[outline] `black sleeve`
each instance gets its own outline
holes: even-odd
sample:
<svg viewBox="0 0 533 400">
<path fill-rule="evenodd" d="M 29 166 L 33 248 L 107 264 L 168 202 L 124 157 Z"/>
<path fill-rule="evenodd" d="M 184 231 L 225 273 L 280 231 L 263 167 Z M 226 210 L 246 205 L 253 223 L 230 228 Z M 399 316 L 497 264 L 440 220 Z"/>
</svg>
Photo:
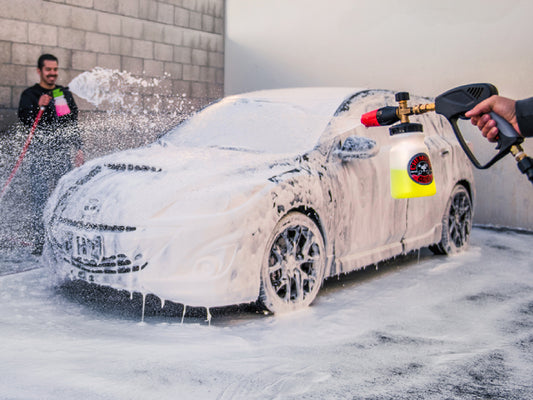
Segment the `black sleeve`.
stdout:
<svg viewBox="0 0 533 400">
<path fill-rule="evenodd" d="M 35 95 L 30 89 L 26 89 L 21 95 L 18 110 L 18 117 L 21 122 L 25 125 L 31 127 L 38 113 L 39 109 L 38 103 L 38 99 Z"/>
<path fill-rule="evenodd" d="M 533 96 L 532 98 L 516 101 L 516 114 L 517 120 L 522 136 L 527 137 L 533 136 Z"/>
</svg>

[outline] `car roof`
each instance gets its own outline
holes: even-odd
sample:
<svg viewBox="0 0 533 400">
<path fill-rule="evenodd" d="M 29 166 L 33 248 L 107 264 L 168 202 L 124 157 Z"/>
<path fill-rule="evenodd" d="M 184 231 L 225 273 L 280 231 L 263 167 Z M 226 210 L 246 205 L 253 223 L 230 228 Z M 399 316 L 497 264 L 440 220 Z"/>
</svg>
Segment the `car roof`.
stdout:
<svg viewBox="0 0 533 400">
<path fill-rule="evenodd" d="M 264 102 L 269 102 L 290 104 L 312 114 L 328 116 L 332 117 L 340 106 L 348 99 L 366 89 L 342 87 L 300 87 L 298 88 L 290 88 L 263 90 L 233 95 L 226 98 L 227 101 L 246 100 Z"/>
</svg>

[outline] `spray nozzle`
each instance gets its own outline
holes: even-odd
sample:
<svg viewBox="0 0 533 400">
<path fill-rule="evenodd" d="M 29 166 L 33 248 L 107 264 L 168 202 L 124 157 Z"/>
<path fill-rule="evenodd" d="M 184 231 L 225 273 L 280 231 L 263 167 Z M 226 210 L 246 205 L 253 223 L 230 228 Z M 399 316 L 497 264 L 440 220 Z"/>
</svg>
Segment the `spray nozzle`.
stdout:
<svg viewBox="0 0 533 400">
<path fill-rule="evenodd" d="M 52 91 L 52 95 L 55 99 L 56 98 L 63 96 L 63 92 L 62 89 L 58 88 L 57 88 Z"/>
<path fill-rule="evenodd" d="M 409 94 L 405 92 L 396 93 L 396 101 L 400 104 L 396 107 L 387 106 L 365 113 L 361 118 L 361 123 L 367 127 L 392 125 L 401 120 L 401 123 L 390 128 L 390 134 L 404 133 L 422 130 L 421 124 L 409 124 L 409 116 L 433 111 L 443 116 L 449 121 L 462 148 L 475 167 L 479 169 L 485 169 L 490 167 L 496 162 L 509 153 L 513 154 L 522 173 L 526 174 L 531 182 L 533 182 L 533 161 L 523 151 L 520 145 L 523 139 L 506 120 L 492 112 L 491 117 L 496 121 L 499 132 L 498 139 L 497 154 L 485 164 L 480 163 L 462 134 L 457 123 L 459 119 L 466 119 L 465 113 L 482 101 L 499 93 L 494 85 L 486 83 L 475 83 L 457 87 L 439 95 L 435 99 L 435 103 L 424 104 L 408 107 Z"/>
<path fill-rule="evenodd" d="M 409 124 L 409 115 L 415 115 L 424 113 L 435 110 L 435 103 L 422 104 L 411 107 L 409 107 L 407 103 L 409 99 L 409 93 L 405 92 L 400 92 L 395 95 L 395 99 L 400 104 L 396 107 L 392 106 L 383 107 L 363 114 L 361 118 L 361 123 L 367 127 L 392 125 L 400 120 L 402 124 Z"/>
<path fill-rule="evenodd" d="M 422 124 L 410 123 L 409 118 L 410 115 L 420 114 L 435 110 L 435 103 L 417 105 L 413 107 L 408 107 L 409 93 L 405 92 L 400 92 L 395 94 L 395 98 L 399 105 L 397 107 L 391 106 L 383 107 L 369 112 L 362 115 L 361 119 L 361 123 L 367 127 L 392 125 L 399 121 L 402 123 L 394 126 L 389 129 L 391 135 L 414 132 L 423 132 Z"/>
<path fill-rule="evenodd" d="M 382 126 L 386 126 L 391 125 L 400 120 L 397 114 L 397 107 L 387 106 L 388 107 L 383 107 L 364 114 L 361 118 L 362 124 L 367 127 Z"/>
</svg>

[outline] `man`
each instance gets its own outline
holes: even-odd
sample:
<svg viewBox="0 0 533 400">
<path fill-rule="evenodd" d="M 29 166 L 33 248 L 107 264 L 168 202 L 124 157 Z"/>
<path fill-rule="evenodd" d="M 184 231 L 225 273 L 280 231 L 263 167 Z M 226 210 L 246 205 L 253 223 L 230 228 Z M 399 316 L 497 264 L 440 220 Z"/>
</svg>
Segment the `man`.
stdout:
<svg viewBox="0 0 533 400">
<path fill-rule="evenodd" d="M 500 96 L 493 96 L 481 102 L 465 114 L 465 116 L 471 118 L 472 124 L 478 127 L 482 133 L 482 135 L 492 142 L 497 141 L 498 130 L 496 123 L 490 116 L 490 112 L 494 112 L 507 120 L 520 135 L 524 137 L 528 137 L 533 136 L 533 98 L 517 101 Z"/>
<path fill-rule="evenodd" d="M 71 92 L 66 88 L 56 84 L 58 76 L 58 59 L 50 54 L 43 54 L 38 58 L 37 71 L 40 79 L 39 83 L 26 89 L 21 95 L 18 111 L 19 119 L 24 126 L 31 128 L 41 107 L 45 108 L 37 126 L 34 137 L 27 154 L 27 160 L 30 164 L 31 196 L 31 201 L 33 213 L 34 243 L 33 254 L 41 254 L 44 241 L 44 228 L 42 220 L 44 207 L 47 199 L 60 177 L 72 168 L 72 158 L 75 151 L 75 166 L 81 165 L 84 161 L 77 121 L 78 110 Z M 54 89 L 61 89 L 67 108 L 63 103 L 62 112 L 56 112 L 56 106 L 61 102 L 52 98 Z"/>
</svg>

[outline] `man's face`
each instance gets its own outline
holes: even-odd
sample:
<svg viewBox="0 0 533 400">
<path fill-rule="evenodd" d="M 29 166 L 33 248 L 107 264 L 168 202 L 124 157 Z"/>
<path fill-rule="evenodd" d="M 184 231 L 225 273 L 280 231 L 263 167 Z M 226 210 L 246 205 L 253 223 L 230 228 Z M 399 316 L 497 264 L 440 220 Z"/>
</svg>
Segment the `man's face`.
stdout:
<svg viewBox="0 0 533 400">
<path fill-rule="evenodd" d="M 58 62 L 50 60 L 45 60 L 42 69 L 37 69 L 40 76 L 40 85 L 47 88 L 51 88 L 55 87 L 56 82 L 58 75 Z"/>
</svg>

